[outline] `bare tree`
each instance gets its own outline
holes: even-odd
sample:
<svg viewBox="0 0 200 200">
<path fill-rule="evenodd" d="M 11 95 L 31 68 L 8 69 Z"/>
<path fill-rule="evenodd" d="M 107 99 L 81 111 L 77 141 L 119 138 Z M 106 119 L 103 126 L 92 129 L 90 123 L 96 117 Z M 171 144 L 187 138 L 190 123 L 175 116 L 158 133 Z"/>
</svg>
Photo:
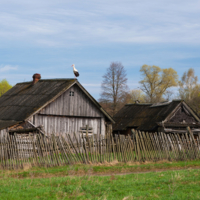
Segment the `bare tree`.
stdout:
<svg viewBox="0 0 200 200">
<path fill-rule="evenodd" d="M 106 72 L 103 76 L 103 80 L 101 86 L 102 91 L 100 101 L 101 102 L 104 104 L 105 104 L 109 105 L 110 109 L 110 113 L 112 116 L 119 110 L 123 103 L 127 98 L 128 88 L 127 83 L 126 72 L 123 65 L 119 62 L 112 62 Z"/>
</svg>

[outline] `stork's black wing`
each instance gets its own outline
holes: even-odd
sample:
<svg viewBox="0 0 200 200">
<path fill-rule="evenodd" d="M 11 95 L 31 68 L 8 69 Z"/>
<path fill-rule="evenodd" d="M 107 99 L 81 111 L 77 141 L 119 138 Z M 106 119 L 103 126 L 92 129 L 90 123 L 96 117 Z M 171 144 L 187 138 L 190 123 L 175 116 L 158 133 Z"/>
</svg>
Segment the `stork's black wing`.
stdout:
<svg viewBox="0 0 200 200">
<path fill-rule="evenodd" d="M 79 72 L 77 71 L 74 72 L 74 73 L 77 78 L 79 76 Z"/>
</svg>

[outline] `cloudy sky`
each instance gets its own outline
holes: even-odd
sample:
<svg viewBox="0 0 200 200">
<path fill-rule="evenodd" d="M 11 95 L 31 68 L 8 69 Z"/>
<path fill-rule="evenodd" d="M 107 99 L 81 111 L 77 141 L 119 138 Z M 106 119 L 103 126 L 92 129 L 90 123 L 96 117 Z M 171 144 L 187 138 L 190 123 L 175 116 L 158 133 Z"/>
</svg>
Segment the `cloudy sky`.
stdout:
<svg viewBox="0 0 200 200">
<path fill-rule="evenodd" d="M 81 74 L 78 80 L 97 100 L 101 91 L 100 84 L 101 86 L 102 76 L 112 61 L 122 62 L 127 72 L 129 89 L 135 89 L 139 86 L 137 82 L 141 79 L 139 71 L 142 64 L 155 65 L 165 68 L 171 67 L 175 69 L 181 77 L 184 72 L 190 68 L 194 68 L 197 75 L 200 75 L 200 0 L 194 0 L 191 2 L 184 0 L 114 0 L 84 0 L 86 1 L 76 0 L 71 1 L 65 0 L 36 0 L 32 1 L 24 0 L 0 0 L 0 80 L 5 78 L 14 86 L 17 82 L 30 81 L 34 73 L 40 73 L 44 79 L 53 78 L 73 78 L 72 68 L 70 66 L 74 63 Z"/>
</svg>

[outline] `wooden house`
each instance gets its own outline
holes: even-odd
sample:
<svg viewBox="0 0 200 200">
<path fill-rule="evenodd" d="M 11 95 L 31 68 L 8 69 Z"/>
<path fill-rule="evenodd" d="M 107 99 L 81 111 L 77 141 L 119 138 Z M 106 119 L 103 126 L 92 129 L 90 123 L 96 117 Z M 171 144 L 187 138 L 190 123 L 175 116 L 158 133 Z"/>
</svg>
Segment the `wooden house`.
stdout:
<svg viewBox="0 0 200 200">
<path fill-rule="evenodd" d="M 182 100 L 174 100 L 170 102 L 157 103 L 153 104 L 149 103 L 142 104 L 144 103 L 127 104 L 113 117 L 116 123 L 113 126 L 113 133 L 123 134 L 128 135 L 126 134 L 131 134 L 131 129 L 133 129 L 148 132 L 154 132 L 175 133 L 179 133 L 186 132 L 186 128 L 189 126 L 194 133 L 200 132 L 200 119 L 198 115 Z"/>
<path fill-rule="evenodd" d="M 73 133 L 80 134 L 81 128 L 87 126 L 91 127 L 94 134 L 100 134 L 105 135 L 107 129 L 114 121 L 99 104 L 76 79 L 41 79 L 34 75 L 33 78 L 34 78 L 33 82 L 25 82 L 17 84 L 6 93 L 0 97 L 0 133 L 2 135 L 8 132 L 12 133 L 17 131 L 20 132 L 34 130 L 42 131 L 47 135 L 54 133 L 55 134 Z M 43 126 L 43 130 L 39 130 L 38 126 Z"/>
</svg>

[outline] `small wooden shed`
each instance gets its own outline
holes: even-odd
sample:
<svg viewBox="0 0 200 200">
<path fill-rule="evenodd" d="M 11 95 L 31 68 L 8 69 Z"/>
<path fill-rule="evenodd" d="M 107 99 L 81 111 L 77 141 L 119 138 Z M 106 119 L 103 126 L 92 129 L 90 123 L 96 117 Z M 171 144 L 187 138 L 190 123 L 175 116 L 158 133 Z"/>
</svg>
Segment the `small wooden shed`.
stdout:
<svg viewBox="0 0 200 200">
<path fill-rule="evenodd" d="M 128 135 L 126 134 L 131 134 L 131 129 L 133 129 L 148 132 L 153 132 L 176 133 L 181 133 L 186 132 L 186 128 L 189 126 L 194 133 L 200 133 L 200 119 L 198 115 L 182 100 L 174 100 L 170 102 L 164 102 L 152 104 L 150 103 L 143 103 L 127 104 L 113 117 L 116 123 L 113 126 L 113 133 L 123 134 Z"/>
<path fill-rule="evenodd" d="M 1 136 L 7 132 L 12 132 L 17 129 L 27 129 L 35 128 L 39 126 L 43 126 L 43 131 L 48 135 L 53 133 L 57 135 L 67 133 L 74 133 L 79 134 L 82 127 L 89 126 L 94 134 L 100 134 L 105 135 L 107 128 L 112 126 L 114 122 L 112 118 L 76 79 L 43 79 L 39 80 L 35 80 L 32 82 L 25 82 L 17 84 L 7 92 L 0 97 L 0 130 Z"/>
</svg>

